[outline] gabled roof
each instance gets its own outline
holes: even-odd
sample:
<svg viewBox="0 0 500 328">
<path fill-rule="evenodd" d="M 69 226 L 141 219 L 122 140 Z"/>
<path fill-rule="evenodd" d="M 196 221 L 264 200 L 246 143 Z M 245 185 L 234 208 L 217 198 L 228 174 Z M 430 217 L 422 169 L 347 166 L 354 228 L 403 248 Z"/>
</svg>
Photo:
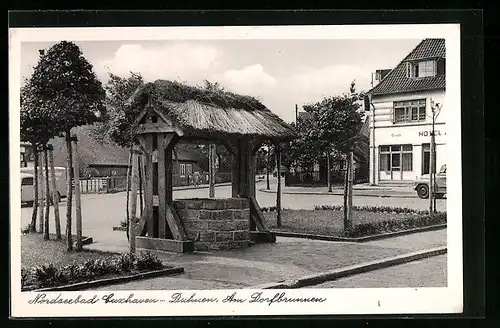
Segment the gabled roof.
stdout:
<svg viewBox="0 0 500 328">
<path fill-rule="evenodd" d="M 212 91 L 165 80 L 158 80 L 142 87 L 135 92 L 130 101 L 131 106 L 143 106 L 149 103 L 157 113 L 162 113 L 161 117 L 166 117 L 174 125 L 174 129 L 179 129 L 187 135 L 202 137 L 214 137 L 247 136 L 279 139 L 283 140 L 294 136 L 293 128 L 271 111 L 255 98 L 218 90 Z"/>
<path fill-rule="evenodd" d="M 77 145 L 79 156 L 83 165 L 104 166 L 127 166 L 129 162 L 129 150 L 119 146 L 109 140 L 98 141 L 93 136 L 93 125 L 87 125 L 73 128 L 71 132 L 77 135 L 78 141 Z M 59 137 L 48 141 L 54 147 L 54 165 L 66 167 L 66 157 L 67 155 L 65 138 Z M 194 153 L 190 152 L 179 151 L 179 160 L 196 161 L 198 157 Z"/>
<path fill-rule="evenodd" d="M 442 58 L 446 58 L 445 43 L 445 39 L 424 39 L 390 72 L 380 81 L 381 82 L 368 92 L 375 96 L 378 95 L 387 94 L 428 90 L 439 89 L 444 89 L 446 85 L 445 75 L 437 75 L 433 77 L 415 78 L 408 78 L 406 75 L 406 63 L 425 59 Z"/>
</svg>

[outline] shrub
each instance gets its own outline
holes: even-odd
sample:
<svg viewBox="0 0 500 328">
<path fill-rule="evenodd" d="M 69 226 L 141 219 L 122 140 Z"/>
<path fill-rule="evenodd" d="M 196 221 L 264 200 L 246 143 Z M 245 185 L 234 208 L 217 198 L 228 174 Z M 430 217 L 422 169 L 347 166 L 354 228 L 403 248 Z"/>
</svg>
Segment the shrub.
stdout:
<svg viewBox="0 0 500 328">
<path fill-rule="evenodd" d="M 354 211 L 359 211 L 379 213 L 384 213 L 407 214 L 419 214 L 424 215 L 429 212 L 426 210 L 417 210 L 405 207 L 400 207 L 378 206 L 353 206 Z M 337 205 L 317 205 L 313 208 L 316 210 L 343 210 L 343 206 Z M 445 213 L 443 212 L 437 212 L 440 213 Z"/>
<path fill-rule="evenodd" d="M 411 216 L 402 220 L 389 220 L 374 222 L 359 224 L 356 225 L 350 229 L 347 230 L 342 234 L 346 237 L 354 238 L 379 234 L 416 228 L 440 224 L 444 224 L 447 222 L 446 213 L 441 212 L 431 216 L 427 215 Z"/>
<path fill-rule="evenodd" d="M 30 231 L 30 225 L 25 226 L 27 227 L 21 229 L 21 233 L 24 234 L 28 234 Z"/>
<path fill-rule="evenodd" d="M 135 268 L 139 270 L 148 269 L 159 269 L 163 267 L 163 264 L 157 255 L 155 255 L 149 252 L 141 252 L 137 257 L 134 263 L 135 264 Z"/>
<path fill-rule="evenodd" d="M 21 274 L 21 284 L 24 288 L 30 283 L 36 288 L 50 287 L 68 283 L 74 283 L 95 278 L 101 276 L 125 272 L 130 272 L 135 270 L 160 269 L 165 267 L 159 257 L 149 252 L 141 252 L 139 255 L 127 253 L 108 258 L 92 259 L 77 263 L 77 262 L 68 265 L 61 268 L 58 268 L 52 264 L 44 265 L 36 267 L 31 271 L 22 267 Z"/>
</svg>

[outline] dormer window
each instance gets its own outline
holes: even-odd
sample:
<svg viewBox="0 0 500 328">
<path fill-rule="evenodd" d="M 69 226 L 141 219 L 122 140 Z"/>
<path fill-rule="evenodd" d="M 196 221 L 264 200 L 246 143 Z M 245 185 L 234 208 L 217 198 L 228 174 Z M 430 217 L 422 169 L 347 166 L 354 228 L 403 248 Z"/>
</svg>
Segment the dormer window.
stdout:
<svg viewBox="0 0 500 328">
<path fill-rule="evenodd" d="M 408 78 L 416 78 L 433 77 L 437 75 L 445 74 L 445 69 L 444 58 L 439 59 L 425 60 L 414 62 L 407 62 L 406 65 L 407 67 L 406 74 Z"/>
</svg>

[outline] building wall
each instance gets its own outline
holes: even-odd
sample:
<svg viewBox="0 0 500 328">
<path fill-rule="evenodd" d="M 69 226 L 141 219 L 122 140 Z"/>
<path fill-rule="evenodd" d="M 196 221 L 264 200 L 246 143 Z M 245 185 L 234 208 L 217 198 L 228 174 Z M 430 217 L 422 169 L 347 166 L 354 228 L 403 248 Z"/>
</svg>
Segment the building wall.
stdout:
<svg viewBox="0 0 500 328">
<path fill-rule="evenodd" d="M 430 144 L 430 132 L 432 128 L 432 120 L 429 116 L 431 112 L 431 99 L 443 105 L 442 110 L 436 121 L 435 129 L 436 133 L 436 166 L 438 170 L 441 165 L 446 164 L 446 113 L 451 111 L 445 107 L 445 90 L 437 90 L 414 93 L 396 94 L 378 96 L 374 96 L 372 100 L 373 105 L 370 112 L 370 183 L 377 184 L 381 181 L 388 180 L 404 180 L 409 181 L 414 180 L 422 175 L 422 155 L 423 157 L 422 144 Z M 412 145 L 412 170 L 403 172 L 402 176 L 396 172 L 392 177 L 384 171 L 380 172 L 380 146 L 387 146 L 390 145 Z M 425 99 L 426 103 L 426 121 L 410 123 L 393 123 L 392 119 L 394 102 L 401 101 L 417 100 L 420 99 Z M 375 112 L 375 121 L 373 118 Z"/>
</svg>

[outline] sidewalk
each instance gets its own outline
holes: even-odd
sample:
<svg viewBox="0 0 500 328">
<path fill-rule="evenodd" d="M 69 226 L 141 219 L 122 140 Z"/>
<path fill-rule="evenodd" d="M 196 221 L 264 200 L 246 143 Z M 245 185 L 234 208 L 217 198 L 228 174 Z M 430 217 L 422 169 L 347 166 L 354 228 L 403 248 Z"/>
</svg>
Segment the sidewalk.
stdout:
<svg viewBox="0 0 500 328">
<path fill-rule="evenodd" d="M 156 252 L 162 261 L 166 263 L 184 267 L 185 273 L 178 275 L 130 282 L 122 284 L 99 288 L 99 290 L 111 289 L 116 290 L 212 289 L 245 288 L 266 283 L 295 279 L 308 275 L 399 255 L 406 254 L 415 250 L 423 250 L 446 245 L 446 229 L 404 236 L 387 240 L 363 243 L 332 242 L 278 237 L 276 244 L 255 244 L 248 248 L 230 251 L 208 252 L 196 252 L 192 254 L 183 254 L 160 252 Z M 127 251 L 127 241 L 123 233 L 121 243 L 100 243 L 97 239 L 96 243 L 86 246 L 86 248 L 108 251 Z"/>
<path fill-rule="evenodd" d="M 366 183 L 364 184 L 359 184 L 353 185 L 353 195 L 357 196 L 374 197 L 387 197 L 410 198 L 418 198 L 417 193 L 412 188 L 412 186 L 372 186 Z M 282 194 L 323 195 L 344 195 L 344 186 L 336 186 L 332 187 L 332 192 L 328 192 L 328 187 L 306 187 L 282 186 Z M 276 193 L 277 185 L 273 183 L 268 190 L 264 187 L 259 188 L 259 191 L 269 193 Z"/>
<path fill-rule="evenodd" d="M 207 184 L 201 184 L 197 186 L 192 185 L 186 186 L 180 186 L 172 187 L 173 190 L 185 190 L 196 189 L 200 189 L 209 188 L 209 185 Z M 230 186 L 231 184 L 231 182 L 228 182 L 224 183 L 218 183 L 214 186 L 217 187 L 226 186 Z"/>
</svg>

